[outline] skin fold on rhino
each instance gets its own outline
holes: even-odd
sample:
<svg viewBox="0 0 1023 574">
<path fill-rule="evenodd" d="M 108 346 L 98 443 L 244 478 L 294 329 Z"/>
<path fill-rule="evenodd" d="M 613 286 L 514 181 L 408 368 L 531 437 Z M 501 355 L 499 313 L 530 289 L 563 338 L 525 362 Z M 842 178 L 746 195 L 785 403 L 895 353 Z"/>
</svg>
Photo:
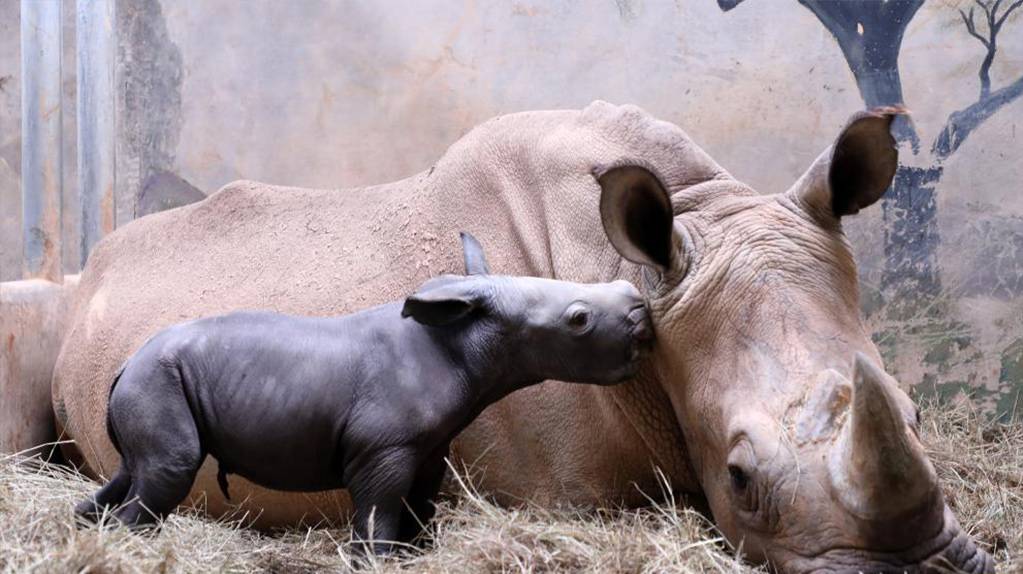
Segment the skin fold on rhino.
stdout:
<svg viewBox="0 0 1023 574">
<path fill-rule="evenodd" d="M 964 534 L 946 505 L 917 435 L 915 406 L 887 373 L 859 315 L 856 266 L 839 220 L 877 201 L 891 182 L 898 158 L 889 129 L 895 110 L 858 113 L 791 189 L 764 196 L 732 178 L 673 124 L 656 120 L 638 108 L 597 102 L 582 110 L 518 113 L 489 120 L 462 138 L 429 170 L 394 183 L 360 189 L 320 190 L 278 187 L 250 182 L 234 182 L 200 203 L 142 218 L 109 235 L 96 247 L 81 278 L 69 329 L 54 371 L 54 403 L 58 419 L 92 472 L 108 477 L 117 468 L 118 456 L 105 434 L 105 408 L 110 385 L 119 365 L 156 331 L 172 323 L 242 309 L 265 308 L 290 314 L 337 315 L 400 298 L 430 276 L 459 269 L 455 232 L 463 229 L 486 240 L 492 267 L 504 273 L 586 282 L 631 281 L 645 290 L 658 344 L 636 378 L 617 387 L 542 384 L 510 395 L 487 409 L 452 445 L 456 463 L 471 466 L 481 488 L 506 504 L 528 499 L 544 504 L 646 504 L 646 493 L 661 492 L 653 467 L 662 468 L 673 489 L 705 499 L 719 529 L 753 561 L 767 561 L 780 571 L 925 571 L 950 566 L 973 572 L 993 572 L 992 560 Z M 341 517 L 350 508 L 345 494 L 299 495 L 267 491 L 238 480 L 231 486 L 262 526 Z M 230 508 L 217 490 L 214 467 L 203 467 L 191 495 L 216 515 Z"/>
</svg>

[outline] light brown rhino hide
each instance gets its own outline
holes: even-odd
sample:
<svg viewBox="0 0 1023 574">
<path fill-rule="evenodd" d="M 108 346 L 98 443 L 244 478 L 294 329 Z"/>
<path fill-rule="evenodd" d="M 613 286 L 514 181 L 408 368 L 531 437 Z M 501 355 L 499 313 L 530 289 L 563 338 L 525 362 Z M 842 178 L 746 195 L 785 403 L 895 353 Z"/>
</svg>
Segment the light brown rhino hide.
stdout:
<svg viewBox="0 0 1023 574">
<path fill-rule="evenodd" d="M 232 183 L 202 202 L 140 219 L 108 236 L 93 252 L 78 288 L 75 314 L 55 371 L 54 403 L 65 428 L 93 472 L 109 478 L 120 460 L 106 434 L 105 412 L 110 383 L 119 365 L 155 331 L 176 322 L 243 309 L 267 309 L 305 315 L 343 314 L 407 296 L 422 281 L 440 273 L 461 273 L 457 232 L 466 230 L 481 238 L 496 273 L 541 276 L 588 282 L 623 277 L 639 282 L 636 265 L 622 261 L 604 235 L 598 211 L 599 187 L 593 173 L 617 164 L 638 162 L 658 170 L 676 191 L 717 178 L 724 189 L 739 187 L 675 126 L 652 119 L 637 108 L 596 103 L 583 111 L 528 112 L 492 119 L 458 141 L 431 169 L 396 183 L 357 189 L 319 190 L 281 187 L 246 181 Z M 587 504 L 609 501 L 643 504 L 643 492 L 657 493 L 653 465 L 668 469 L 679 487 L 695 491 L 677 424 L 663 391 L 639 381 L 613 389 L 548 383 L 516 394 L 487 410 L 454 447 L 464 461 L 482 472 L 484 487 L 507 502 L 519 498 Z M 338 517 L 347 512 L 346 496 L 272 493 L 232 479 L 233 497 L 261 514 L 260 525 L 290 523 L 300 518 Z M 213 514 L 227 508 L 214 480 L 215 467 L 208 460 L 192 494 L 204 495 Z"/>
</svg>

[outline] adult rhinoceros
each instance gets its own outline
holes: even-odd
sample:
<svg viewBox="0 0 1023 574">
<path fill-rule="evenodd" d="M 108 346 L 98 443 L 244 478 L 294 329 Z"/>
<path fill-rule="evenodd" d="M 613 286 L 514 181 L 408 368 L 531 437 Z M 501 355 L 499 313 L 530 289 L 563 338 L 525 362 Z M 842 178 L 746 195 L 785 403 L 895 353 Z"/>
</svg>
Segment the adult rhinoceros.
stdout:
<svg viewBox="0 0 1023 574">
<path fill-rule="evenodd" d="M 122 361 L 156 331 L 171 323 L 242 308 L 268 308 L 300 314 L 344 313 L 404 296 L 430 275 L 460 271 L 457 231 L 468 230 L 482 239 L 497 271 L 584 281 L 632 280 L 647 291 L 659 341 L 653 357 L 635 380 L 613 389 L 548 383 L 510 396 L 491 408 L 459 438 L 455 454 L 479 470 L 482 487 L 501 499 L 584 504 L 644 504 L 644 492 L 658 492 L 652 466 L 662 467 L 675 489 L 704 496 L 721 531 L 755 560 L 767 560 L 783 571 L 924 570 L 941 561 L 975 573 L 993 570 L 991 559 L 963 533 L 949 510 L 917 436 L 915 407 L 880 366 L 880 357 L 859 317 L 856 267 L 839 219 L 879 200 L 894 174 L 897 160 L 887 111 L 857 114 L 802 178 L 783 194 L 759 195 L 718 166 L 678 128 L 636 109 L 596 102 L 582 111 L 530 112 L 494 118 L 460 140 L 428 171 L 392 184 L 352 190 L 298 189 L 234 182 L 202 202 L 138 220 L 107 237 L 95 250 L 82 277 L 73 320 L 55 370 L 54 400 L 58 418 L 94 471 L 108 476 L 119 460 L 107 437 L 104 411 L 111 380 Z M 235 478 L 231 489 L 252 508 L 263 508 L 263 524 L 340 515 L 348 506 L 340 494 L 309 496 L 262 491 Z M 225 509 L 211 468 L 205 468 L 193 494 L 205 493 L 213 513 Z"/>
</svg>

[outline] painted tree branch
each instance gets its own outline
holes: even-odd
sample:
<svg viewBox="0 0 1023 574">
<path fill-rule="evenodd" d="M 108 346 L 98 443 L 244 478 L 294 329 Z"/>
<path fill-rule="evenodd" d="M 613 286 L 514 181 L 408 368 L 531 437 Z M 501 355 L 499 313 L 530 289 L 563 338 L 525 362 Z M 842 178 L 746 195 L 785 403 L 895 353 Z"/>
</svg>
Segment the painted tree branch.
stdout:
<svg viewBox="0 0 1023 574">
<path fill-rule="evenodd" d="M 1010 5 L 1010 6 L 997 21 L 997 27 L 1000 28 L 1001 26 L 1012 12 L 1023 5 L 1023 0 L 1018 0 Z"/>
<path fill-rule="evenodd" d="M 977 39 L 986 47 L 989 45 L 988 40 L 977 32 L 974 19 L 974 9 L 971 7 L 968 14 L 961 9 L 958 10 L 963 20 L 969 34 Z"/>
<path fill-rule="evenodd" d="M 967 14 L 960 8 L 959 12 L 969 35 L 977 39 L 987 50 L 978 73 L 980 81 L 980 93 L 979 100 L 983 100 L 989 96 L 991 87 L 990 70 L 997 51 L 997 36 L 1003 24 L 1011 12 L 1023 4 L 1023 0 L 1018 0 L 1009 6 L 999 18 L 998 12 L 1003 0 L 974 0 L 975 4 L 984 12 L 984 19 L 987 26 L 987 38 L 977 30 L 975 18 L 975 10 L 972 6 Z"/>
<path fill-rule="evenodd" d="M 991 90 L 990 69 L 997 52 L 997 36 L 1010 14 L 1023 5 L 1023 0 L 1017 0 L 1011 4 L 999 16 L 998 12 L 1004 0 L 974 0 L 975 4 L 981 8 L 984 13 L 987 29 L 987 37 L 983 36 L 977 28 L 974 16 L 974 7 L 971 7 L 968 13 L 960 9 L 959 12 L 969 35 L 980 41 L 987 51 L 978 73 L 980 80 L 980 93 L 979 100 L 983 100 L 989 96 Z"/>
<path fill-rule="evenodd" d="M 991 93 L 990 69 L 996 55 L 998 34 L 1011 13 L 1023 5 L 1023 0 L 1015 0 L 999 16 L 998 12 L 1005 0 L 973 0 L 983 10 L 987 26 L 987 38 L 978 32 L 974 16 L 974 7 L 970 8 L 969 13 L 959 10 L 968 34 L 981 42 L 987 50 L 979 71 L 980 85 L 980 95 L 977 102 L 950 115 L 944 128 L 934 142 L 932 150 L 939 162 L 944 160 L 958 149 L 974 129 L 1005 105 L 1023 95 L 1023 77 L 995 92 Z"/>
<path fill-rule="evenodd" d="M 1023 95 L 1023 75 L 1011 84 L 990 94 L 985 98 L 961 110 L 952 113 L 949 117 L 945 127 L 935 141 L 932 150 L 939 161 L 945 159 L 955 152 L 967 138 L 973 130 L 1004 106 Z"/>
</svg>

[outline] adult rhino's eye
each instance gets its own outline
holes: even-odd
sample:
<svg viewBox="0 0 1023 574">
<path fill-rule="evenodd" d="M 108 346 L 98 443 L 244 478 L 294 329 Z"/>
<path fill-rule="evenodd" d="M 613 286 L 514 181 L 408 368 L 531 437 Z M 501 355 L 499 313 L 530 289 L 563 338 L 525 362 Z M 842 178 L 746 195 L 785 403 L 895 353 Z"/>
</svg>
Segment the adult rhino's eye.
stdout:
<svg viewBox="0 0 1023 574">
<path fill-rule="evenodd" d="M 728 468 L 733 498 L 739 507 L 746 511 L 754 514 L 758 512 L 759 504 L 757 488 L 754 487 L 751 474 L 741 466 L 734 464 L 729 464 Z"/>
<path fill-rule="evenodd" d="M 764 473 L 767 469 L 760 467 L 751 440 L 744 433 L 731 441 L 734 446 L 725 462 L 729 478 L 722 477 L 723 481 L 727 480 L 728 484 L 726 491 L 729 501 L 733 508 L 739 512 L 742 520 L 751 525 L 758 524 L 762 526 L 764 521 L 769 519 L 770 513 L 763 510 L 770 509 L 772 502 L 768 481 L 770 476 Z"/>
<path fill-rule="evenodd" d="M 733 465 L 728 465 L 728 471 L 730 476 L 732 487 L 737 493 L 742 493 L 746 491 L 749 483 L 749 476 L 742 468 L 737 465 L 731 464 Z"/>
</svg>

